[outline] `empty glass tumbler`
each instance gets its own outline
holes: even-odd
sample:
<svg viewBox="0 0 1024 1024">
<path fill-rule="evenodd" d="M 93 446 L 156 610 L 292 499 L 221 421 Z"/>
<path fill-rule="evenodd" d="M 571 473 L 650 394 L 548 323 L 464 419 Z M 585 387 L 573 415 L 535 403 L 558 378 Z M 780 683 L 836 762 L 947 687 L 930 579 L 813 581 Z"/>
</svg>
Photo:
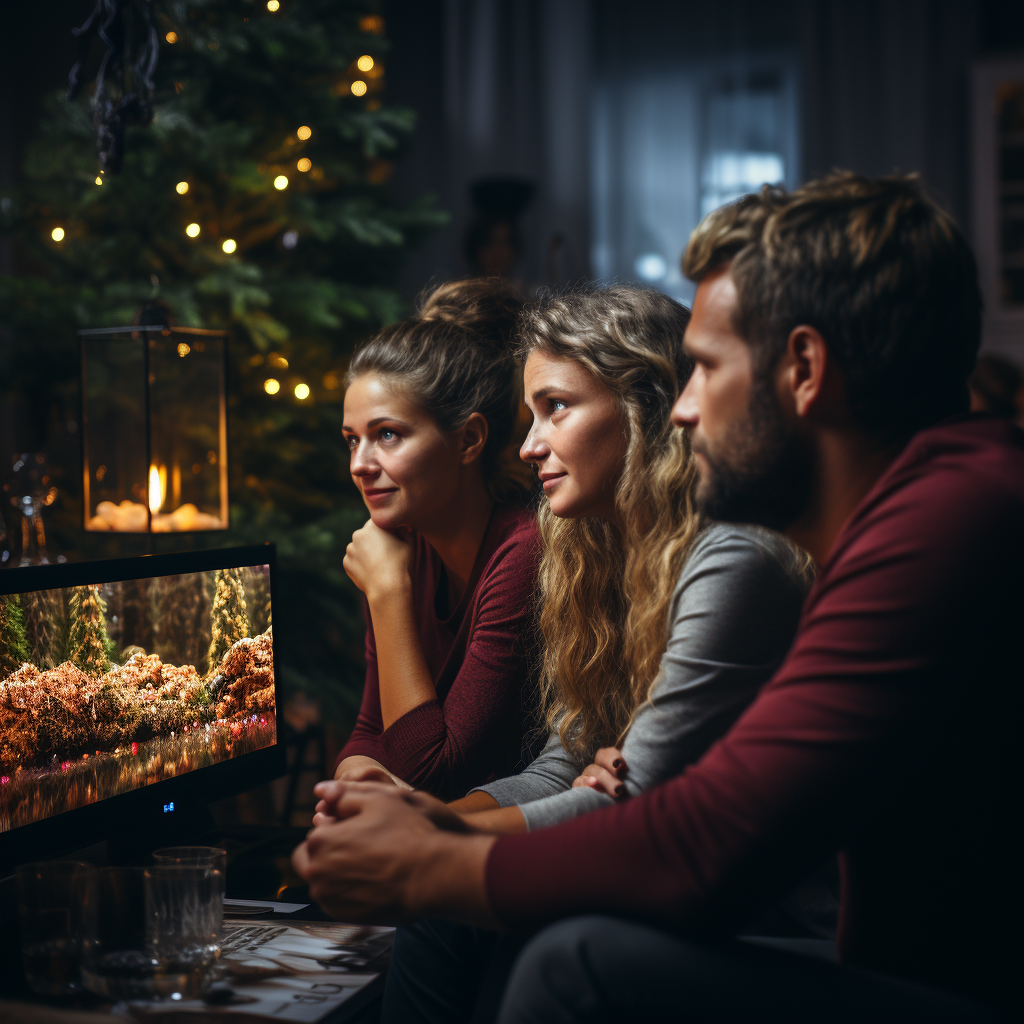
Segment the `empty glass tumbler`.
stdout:
<svg viewBox="0 0 1024 1024">
<path fill-rule="evenodd" d="M 201 863 L 158 862 L 144 871 L 146 948 L 159 962 L 162 981 L 156 994 L 194 998 L 201 995 L 209 983 L 211 969 L 220 952 L 219 940 L 223 921 L 223 872 L 211 862 Z"/>
<path fill-rule="evenodd" d="M 77 862 L 56 861 L 23 865 L 17 868 L 17 888 L 22 955 L 26 979 L 31 989 L 43 995 L 56 996 L 71 994 L 81 990 L 80 971 L 85 940 L 96 908 L 96 869 L 91 865 Z"/>
</svg>

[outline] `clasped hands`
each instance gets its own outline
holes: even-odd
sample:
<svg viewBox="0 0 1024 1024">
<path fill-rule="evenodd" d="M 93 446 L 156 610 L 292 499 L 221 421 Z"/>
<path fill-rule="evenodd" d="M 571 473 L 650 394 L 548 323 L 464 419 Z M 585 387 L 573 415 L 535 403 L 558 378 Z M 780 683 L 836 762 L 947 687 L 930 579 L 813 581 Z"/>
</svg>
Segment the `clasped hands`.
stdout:
<svg viewBox="0 0 1024 1024">
<path fill-rule="evenodd" d="M 319 783 L 314 790 L 319 799 L 312 830 L 292 854 L 292 863 L 299 875 L 308 882 L 312 900 L 337 919 L 387 924 L 407 923 L 438 912 L 449 919 L 487 926 L 496 923 L 487 901 L 484 877 L 487 857 L 496 837 L 479 832 L 466 819 L 443 802 L 423 792 L 400 787 L 392 776 L 387 782 L 327 781 Z M 618 799 L 627 795 L 623 781 L 627 768 L 619 750 L 604 747 L 572 786 L 589 786 Z"/>
<path fill-rule="evenodd" d="M 292 864 L 300 876 L 309 883 L 310 898 L 335 919 L 383 924 L 403 924 L 442 911 L 450 918 L 483 925 L 495 923 L 486 898 L 484 868 L 493 837 L 474 834 L 459 815 L 442 802 L 422 792 L 400 789 L 393 784 L 334 781 L 317 784 L 319 823 L 292 853 Z"/>
</svg>

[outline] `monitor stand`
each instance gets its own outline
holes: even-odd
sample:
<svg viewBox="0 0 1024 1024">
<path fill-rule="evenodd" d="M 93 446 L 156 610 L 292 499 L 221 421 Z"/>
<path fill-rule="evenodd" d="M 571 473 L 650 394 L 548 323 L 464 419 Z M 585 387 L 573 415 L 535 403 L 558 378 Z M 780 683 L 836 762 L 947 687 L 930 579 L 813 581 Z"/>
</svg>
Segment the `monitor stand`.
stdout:
<svg viewBox="0 0 1024 1024">
<path fill-rule="evenodd" d="M 207 803 L 190 803 L 185 806 L 176 806 L 173 802 L 157 813 L 132 815 L 130 822 L 125 822 L 126 828 L 107 838 L 107 862 L 112 865 L 124 865 L 147 861 L 153 850 L 164 847 L 196 844 L 209 845 L 210 836 L 216 831 L 214 819 Z"/>
</svg>

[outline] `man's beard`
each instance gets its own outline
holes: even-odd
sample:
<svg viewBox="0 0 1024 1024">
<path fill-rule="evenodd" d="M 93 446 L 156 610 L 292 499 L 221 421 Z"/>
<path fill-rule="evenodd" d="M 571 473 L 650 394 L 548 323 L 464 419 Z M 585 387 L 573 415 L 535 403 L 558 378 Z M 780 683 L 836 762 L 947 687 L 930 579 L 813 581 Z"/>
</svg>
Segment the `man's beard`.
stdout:
<svg viewBox="0 0 1024 1024">
<path fill-rule="evenodd" d="M 733 424 L 720 448 L 713 454 L 701 443 L 693 448 L 706 461 L 707 469 L 701 476 L 696 495 L 697 506 L 703 514 L 714 520 L 757 524 L 782 531 L 797 520 L 808 504 L 814 472 L 814 458 L 811 449 L 794 425 L 786 422 L 768 379 L 756 383 L 751 393 L 747 419 Z"/>
</svg>

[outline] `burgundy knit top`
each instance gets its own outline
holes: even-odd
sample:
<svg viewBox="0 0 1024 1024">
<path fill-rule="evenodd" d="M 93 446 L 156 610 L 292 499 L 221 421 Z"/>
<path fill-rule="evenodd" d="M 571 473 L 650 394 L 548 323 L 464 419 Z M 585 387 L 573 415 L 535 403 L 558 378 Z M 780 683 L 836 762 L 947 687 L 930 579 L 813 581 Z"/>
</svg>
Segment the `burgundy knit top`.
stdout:
<svg viewBox="0 0 1024 1024">
<path fill-rule="evenodd" d="M 447 615 L 445 570 L 438 554 L 422 537 L 416 535 L 411 570 L 417 627 L 423 651 L 438 697 L 416 707 L 384 729 L 381 714 L 375 635 L 366 606 L 366 687 L 355 727 L 339 758 L 366 754 L 412 785 L 447 801 L 464 795 L 471 787 L 514 772 L 523 754 L 524 730 L 535 694 L 536 639 L 533 632 L 537 566 L 541 549 L 534 514 L 524 507 L 495 506 L 466 589 L 455 611 Z"/>
</svg>

